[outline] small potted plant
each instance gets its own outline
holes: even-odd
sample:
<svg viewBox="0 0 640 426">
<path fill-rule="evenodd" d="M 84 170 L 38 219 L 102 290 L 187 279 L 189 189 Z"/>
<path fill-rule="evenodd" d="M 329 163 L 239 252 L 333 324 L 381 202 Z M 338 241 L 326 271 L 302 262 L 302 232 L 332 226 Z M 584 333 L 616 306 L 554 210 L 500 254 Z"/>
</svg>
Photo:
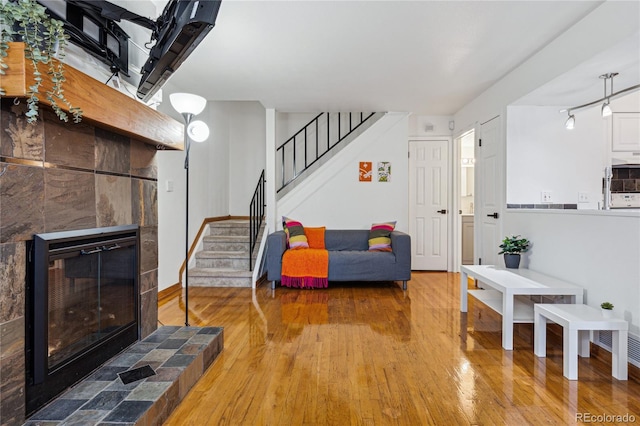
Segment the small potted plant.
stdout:
<svg viewBox="0 0 640 426">
<path fill-rule="evenodd" d="M 607 302 L 603 302 L 602 304 L 601 302 L 602 315 L 607 318 L 611 318 L 613 316 L 613 312 L 612 311 L 614 307 L 613 303 Z"/>
<path fill-rule="evenodd" d="M 519 266 L 522 252 L 527 252 L 530 242 L 527 238 L 523 238 L 519 235 L 512 235 L 504 238 L 499 246 L 501 250 L 498 254 L 504 254 L 505 266 L 508 268 L 517 269 Z"/>
</svg>

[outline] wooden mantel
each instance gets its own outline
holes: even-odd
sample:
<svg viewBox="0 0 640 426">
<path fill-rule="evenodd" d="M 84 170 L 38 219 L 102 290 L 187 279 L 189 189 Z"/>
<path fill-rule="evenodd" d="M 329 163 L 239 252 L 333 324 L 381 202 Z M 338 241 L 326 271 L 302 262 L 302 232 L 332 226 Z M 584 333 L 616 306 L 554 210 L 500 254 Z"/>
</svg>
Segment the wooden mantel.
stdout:
<svg viewBox="0 0 640 426">
<path fill-rule="evenodd" d="M 183 150 L 183 124 L 174 119 L 151 108 L 68 65 L 65 65 L 65 73 L 64 94 L 73 106 L 81 108 L 83 112 L 83 119 L 95 125 L 117 132 L 153 145 L 160 145 L 167 149 Z M 24 43 L 11 42 L 9 46 L 8 55 L 5 59 L 8 66 L 5 76 L 1 76 L 0 86 L 5 90 L 5 97 L 27 97 L 28 87 L 35 83 L 31 71 L 31 63 L 24 58 Z M 41 93 L 51 87 L 51 82 L 45 77 Z M 44 96 L 40 96 L 40 103 L 51 105 Z"/>
</svg>

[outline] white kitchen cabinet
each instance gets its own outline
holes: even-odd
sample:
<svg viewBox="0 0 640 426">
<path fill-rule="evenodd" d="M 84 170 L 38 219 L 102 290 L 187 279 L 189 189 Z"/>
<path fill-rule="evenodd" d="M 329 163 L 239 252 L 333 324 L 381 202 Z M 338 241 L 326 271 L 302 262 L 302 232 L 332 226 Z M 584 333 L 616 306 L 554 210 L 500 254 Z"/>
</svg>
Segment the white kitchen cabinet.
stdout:
<svg viewBox="0 0 640 426">
<path fill-rule="evenodd" d="M 627 152 L 640 151 L 640 112 L 622 112 L 618 113 L 614 113 L 612 117 L 612 150 L 615 152 Z"/>
<path fill-rule="evenodd" d="M 474 253 L 473 249 L 474 233 L 474 215 L 463 215 L 462 218 L 462 260 L 462 264 L 466 265 L 470 265 L 474 264 Z"/>
</svg>

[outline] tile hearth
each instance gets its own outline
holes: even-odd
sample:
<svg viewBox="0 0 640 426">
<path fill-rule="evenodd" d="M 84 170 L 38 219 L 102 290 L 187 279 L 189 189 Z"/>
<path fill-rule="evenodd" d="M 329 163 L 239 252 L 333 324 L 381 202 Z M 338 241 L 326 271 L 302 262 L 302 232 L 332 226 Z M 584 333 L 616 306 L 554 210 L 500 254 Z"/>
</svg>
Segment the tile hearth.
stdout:
<svg viewBox="0 0 640 426">
<path fill-rule="evenodd" d="M 32 415 L 24 425 L 32 426 L 72 425 L 157 425 L 166 420 L 174 409 L 220 353 L 223 347 L 223 329 L 219 327 L 197 327 L 163 326 L 143 340 L 134 344 L 46 406 Z M 155 375 L 125 384 L 117 374 L 148 365 L 155 371 Z"/>
</svg>

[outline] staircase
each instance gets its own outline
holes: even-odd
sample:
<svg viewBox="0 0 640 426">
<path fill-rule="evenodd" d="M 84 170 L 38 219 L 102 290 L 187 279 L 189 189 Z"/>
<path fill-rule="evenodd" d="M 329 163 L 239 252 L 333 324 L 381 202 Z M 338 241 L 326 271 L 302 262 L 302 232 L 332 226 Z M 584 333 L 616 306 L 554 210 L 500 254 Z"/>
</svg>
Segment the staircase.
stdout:
<svg viewBox="0 0 640 426">
<path fill-rule="evenodd" d="M 370 127 L 386 114 L 379 112 L 359 113 L 329 112 L 323 112 L 318 115 L 286 141 L 276 149 L 276 191 L 278 199 L 282 198 L 307 176 L 318 168 L 338 152 Z"/>
<path fill-rule="evenodd" d="M 231 219 L 208 223 L 208 230 L 203 239 L 203 250 L 196 253 L 195 257 L 196 267 L 189 270 L 189 285 L 203 287 L 252 287 L 252 273 L 249 262 L 249 246 L 250 242 L 249 231 L 249 220 L 237 219 Z M 262 228 L 258 234 L 258 246 L 262 235 Z M 255 255 L 251 264 L 255 264 Z"/>
</svg>

